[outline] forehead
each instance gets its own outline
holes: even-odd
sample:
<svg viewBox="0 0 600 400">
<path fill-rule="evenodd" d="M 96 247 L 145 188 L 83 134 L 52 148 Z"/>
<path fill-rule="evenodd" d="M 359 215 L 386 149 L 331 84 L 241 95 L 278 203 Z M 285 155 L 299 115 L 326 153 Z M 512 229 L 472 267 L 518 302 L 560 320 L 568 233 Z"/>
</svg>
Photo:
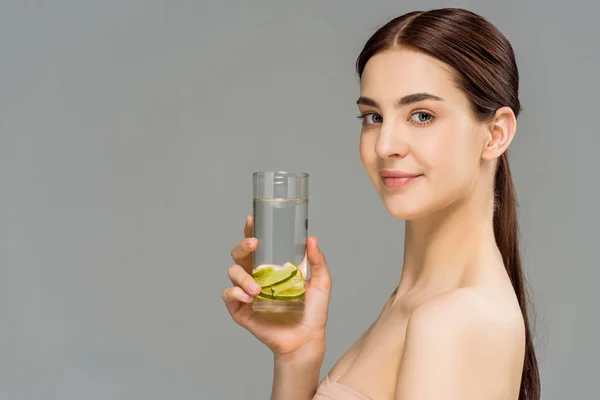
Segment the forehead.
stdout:
<svg viewBox="0 0 600 400">
<path fill-rule="evenodd" d="M 460 97 L 460 93 L 453 82 L 450 67 L 438 60 L 423 53 L 405 49 L 394 49 L 374 55 L 367 63 L 360 80 L 360 87 L 361 95 L 373 98 L 381 102 L 394 101 L 405 95 L 414 93 L 427 92 L 446 99 L 452 99 L 456 96 Z"/>
</svg>

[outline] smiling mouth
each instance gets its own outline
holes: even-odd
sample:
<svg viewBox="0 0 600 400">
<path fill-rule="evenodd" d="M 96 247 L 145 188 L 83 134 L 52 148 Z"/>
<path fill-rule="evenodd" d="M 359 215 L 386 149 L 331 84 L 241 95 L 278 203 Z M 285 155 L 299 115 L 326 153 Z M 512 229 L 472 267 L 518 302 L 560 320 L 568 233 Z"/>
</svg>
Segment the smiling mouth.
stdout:
<svg viewBox="0 0 600 400">
<path fill-rule="evenodd" d="M 394 176 L 386 176 L 386 174 L 381 175 L 382 182 L 385 187 L 392 188 L 398 188 L 403 187 L 413 182 L 423 175 L 416 175 Z"/>
</svg>

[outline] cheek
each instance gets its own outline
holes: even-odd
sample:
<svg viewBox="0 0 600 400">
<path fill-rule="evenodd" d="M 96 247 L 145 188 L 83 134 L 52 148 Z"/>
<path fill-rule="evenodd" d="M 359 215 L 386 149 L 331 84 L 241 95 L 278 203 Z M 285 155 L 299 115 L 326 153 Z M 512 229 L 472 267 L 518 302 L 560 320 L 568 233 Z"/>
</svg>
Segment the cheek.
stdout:
<svg viewBox="0 0 600 400">
<path fill-rule="evenodd" d="M 371 169 L 376 168 L 377 157 L 374 151 L 374 143 L 372 137 L 374 135 L 366 134 L 362 134 L 360 138 L 360 142 L 359 147 L 361 161 L 363 165 L 368 172 L 371 172 Z"/>
<path fill-rule="evenodd" d="M 373 183 L 376 189 L 379 190 L 379 170 L 378 159 L 377 155 L 374 150 L 375 142 L 374 135 L 370 133 L 365 134 L 361 135 L 359 147 L 361 161 L 366 171 Z"/>
<path fill-rule="evenodd" d="M 463 173 L 472 168 L 474 155 L 473 149 L 474 135 L 468 127 L 458 124 L 445 127 L 441 131 L 436 133 L 436 140 L 433 140 L 429 148 L 427 157 L 430 162 L 432 167 L 437 171 L 445 174 L 456 173 Z"/>
<path fill-rule="evenodd" d="M 437 140 L 432 140 L 424 150 L 423 156 L 424 162 L 429 173 L 429 179 L 432 184 L 436 193 L 435 197 L 451 195 L 452 196 L 467 189 L 473 182 L 476 176 L 479 157 L 474 145 L 474 135 L 468 127 L 460 126 L 449 127 L 437 133 Z"/>
</svg>

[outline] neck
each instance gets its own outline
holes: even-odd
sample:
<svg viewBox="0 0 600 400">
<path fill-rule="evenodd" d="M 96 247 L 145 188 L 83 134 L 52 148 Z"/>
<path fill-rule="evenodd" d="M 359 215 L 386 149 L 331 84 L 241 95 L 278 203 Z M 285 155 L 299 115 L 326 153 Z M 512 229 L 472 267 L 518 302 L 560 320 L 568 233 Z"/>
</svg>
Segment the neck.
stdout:
<svg viewBox="0 0 600 400">
<path fill-rule="evenodd" d="M 493 203 L 489 196 L 474 196 L 458 202 L 425 218 L 406 222 L 404 261 L 401 278 L 396 297 L 400 297 L 410 291 L 415 292 L 427 291 L 442 292 L 459 286 L 477 266 L 490 261 L 490 257 L 501 257 L 495 241 L 493 226 Z"/>
</svg>

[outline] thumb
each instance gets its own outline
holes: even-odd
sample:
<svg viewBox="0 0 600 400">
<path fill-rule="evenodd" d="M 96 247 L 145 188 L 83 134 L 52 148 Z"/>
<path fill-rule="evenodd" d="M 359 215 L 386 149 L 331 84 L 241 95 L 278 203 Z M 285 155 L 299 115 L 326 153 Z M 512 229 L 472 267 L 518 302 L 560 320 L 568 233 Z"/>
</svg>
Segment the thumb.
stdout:
<svg viewBox="0 0 600 400">
<path fill-rule="evenodd" d="M 317 241 L 315 237 L 310 237 L 307 242 L 307 257 L 310 264 L 311 276 L 308 285 L 306 294 L 305 321 L 306 325 L 313 328 L 321 330 L 325 329 L 328 313 L 329 300 L 332 284 L 326 260 L 318 245 Z"/>
<path fill-rule="evenodd" d="M 307 256 L 310 266 L 311 277 L 310 282 L 310 286 L 315 286 L 321 289 L 329 291 L 331 284 L 331 280 L 326 260 L 324 255 L 318 245 L 317 239 L 313 236 L 308 238 L 307 243 Z"/>
</svg>

